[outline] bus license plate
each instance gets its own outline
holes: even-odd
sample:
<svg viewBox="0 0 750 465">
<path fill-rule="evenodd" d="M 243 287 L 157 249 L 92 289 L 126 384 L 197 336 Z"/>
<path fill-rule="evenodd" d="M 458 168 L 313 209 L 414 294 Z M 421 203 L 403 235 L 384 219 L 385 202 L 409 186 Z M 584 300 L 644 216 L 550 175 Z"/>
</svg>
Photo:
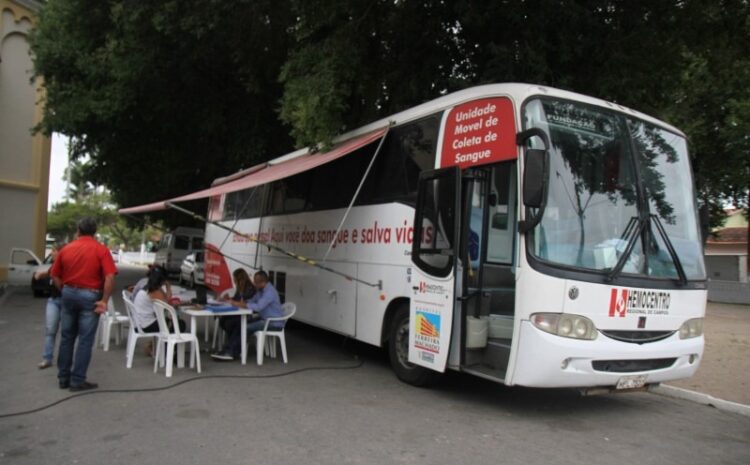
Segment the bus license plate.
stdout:
<svg viewBox="0 0 750 465">
<path fill-rule="evenodd" d="M 644 386 L 647 379 L 647 375 L 635 375 L 631 376 L 626 376 L 620 377 L 617 383 L 616 389 L 631 389 L 640 388 Z"/>
</svg>

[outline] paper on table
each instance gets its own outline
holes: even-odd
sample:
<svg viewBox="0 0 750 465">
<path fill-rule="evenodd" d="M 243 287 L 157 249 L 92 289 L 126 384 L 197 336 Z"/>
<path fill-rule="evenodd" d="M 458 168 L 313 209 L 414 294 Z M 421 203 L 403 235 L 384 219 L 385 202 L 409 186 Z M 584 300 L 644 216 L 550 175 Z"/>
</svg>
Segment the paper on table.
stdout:
<svg viewBox="0 0 750 465">
<path fill-rule="evenodd" d="M 216 313 L 217 312 L 227 312 L 237 310 L 237 307 L 230 305 L 225 305 L 227 304 L 223 305 L 207 305 L 204 307 L 205 309 Z"/>
</svg>

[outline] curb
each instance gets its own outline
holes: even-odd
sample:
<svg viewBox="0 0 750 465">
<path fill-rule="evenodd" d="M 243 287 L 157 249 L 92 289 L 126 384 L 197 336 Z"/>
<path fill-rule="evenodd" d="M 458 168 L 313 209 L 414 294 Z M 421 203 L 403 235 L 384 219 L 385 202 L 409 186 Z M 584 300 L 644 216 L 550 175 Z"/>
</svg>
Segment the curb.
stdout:
<svg viewBox="0 0 750 465">
<path fill-rule="evenodd" d="M 738 414 L 750 417 L 750 405 L 742 404 L 721 399 L 705 394 L 677 387 L 662 384 L 658 386 L 652 387 L 649 391 L 656 394 L 668 397 L 691 401 L 702 405 L 706 405 L 714 407 L 720 410 Z"/>
</svg>

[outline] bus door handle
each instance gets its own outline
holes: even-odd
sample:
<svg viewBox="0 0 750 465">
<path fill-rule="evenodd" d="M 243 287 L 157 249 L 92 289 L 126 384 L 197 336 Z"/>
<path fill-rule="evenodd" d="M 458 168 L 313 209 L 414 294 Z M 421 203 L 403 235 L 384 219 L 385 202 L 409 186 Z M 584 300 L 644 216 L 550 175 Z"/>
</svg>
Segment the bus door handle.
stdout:
<svg viewBox="0 0 750 465">
<path fill-rule="evenodd" d="M 478 296 L 480 295 L 480 292 L 478 291 L 475 291 L 467 293 L 467 295 L 459 297 L 458 300 L 461 301 L 468 301 L 468 300 Z"/>
</svg>

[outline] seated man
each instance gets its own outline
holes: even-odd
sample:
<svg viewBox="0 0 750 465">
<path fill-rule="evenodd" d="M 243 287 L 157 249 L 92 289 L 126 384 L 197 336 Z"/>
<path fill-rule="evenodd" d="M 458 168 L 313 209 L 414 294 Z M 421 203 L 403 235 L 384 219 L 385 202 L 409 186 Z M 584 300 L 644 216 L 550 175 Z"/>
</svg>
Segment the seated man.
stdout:
<svg viewBox="0 0 750 465">
<path fill-rule="evenodd" d="M 282 317 L 283 313 L 278 293 L 268 279 L 268 275 L 263 271 L 258 271 L 254 276 L 254 284 L 256 288 L 256 292 L 246 304 L 247 308 L 252 310 L 258 314 L 259 318 L 247 324 L 247 334 L 251 335 L 265 327 L 267 318 Z M 226 361 L 234 360 L 240 357 L 241 351 L 241 316 L 233 316 L 223 325 L 228 333 L 228 339 L 227 343 L 222 351 L 211 355 L 214 359 Z M 277 330 L 283 328 L 284 322 L 270 322 L 269 329 Z M 235 306 L 242 306 L 242 302 L 230 301 Z"/>
</svg>

